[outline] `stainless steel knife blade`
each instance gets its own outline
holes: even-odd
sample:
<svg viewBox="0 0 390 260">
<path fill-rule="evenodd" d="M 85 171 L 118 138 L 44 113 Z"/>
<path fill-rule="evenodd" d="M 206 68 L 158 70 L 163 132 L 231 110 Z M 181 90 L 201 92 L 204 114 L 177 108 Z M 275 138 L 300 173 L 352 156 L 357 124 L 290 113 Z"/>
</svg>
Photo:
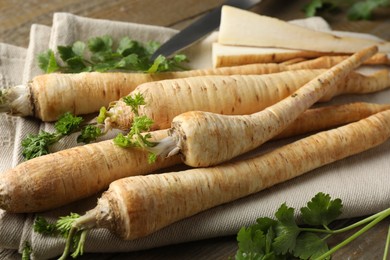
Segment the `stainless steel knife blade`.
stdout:
<svg viewBox="0 0 390 260">
<path fill-rule="evenodd" d="M 221 9 L 223 5 L 228 5 L 243 9 L 248 9 L 259 3 L 262 0 L 227 0 L 220 6 L 214 9 L 209 13 L 205 15 L 181 31 L 166 42 L 162 45 L 155 51 L 151 57 L 151 60 L 154 60 L 157 56 L 162 55 L 168 57 L 177 52 L 196 42 L 204 37 L 219 27 L 221 15 Z"/>
</svg>

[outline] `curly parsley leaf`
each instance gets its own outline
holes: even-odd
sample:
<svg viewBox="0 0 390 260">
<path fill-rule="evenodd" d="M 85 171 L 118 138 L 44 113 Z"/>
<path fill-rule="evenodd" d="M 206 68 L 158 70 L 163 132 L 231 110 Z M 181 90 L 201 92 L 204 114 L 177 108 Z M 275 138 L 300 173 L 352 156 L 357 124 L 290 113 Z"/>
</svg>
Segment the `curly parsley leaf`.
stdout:
<svg viewBox="0 0 390 260">
<path fill-rule="evenodd" d="M 83 127 L 80 134 L 77 138 L 77 142 L 79 143 L 83 143 L 87 144 L 97 140 L 97 138 L 103 135 L 103 134 L 102 130 L 98 127 L 93 125 L 88 125 L 84 127 Z"/>
<path fill-rule="evenodd" d="M 112 38 L 107 36 L 89 38 L 86 43 L 78 41 L 69 46 L 57 46 L 58 54 L 62 61 L 61 65 L 57 62 L 53 51 L 49 50 L 39 55 L 38 60 L 39 65 L 42 70 L 47 73 L 57 72 L 74 73 L 90 71 L 97 71 L 102 72 L 120 70 L 139 71 L 152 73 L 165 71 L 178 70 L 186 69 L 181 63 L 188 61 L 185 55 L 176 55 L 171 58 L 160 57 L 154 61 L 150 61 L 150 57 L 158 47 L 160 43 L 154 42 L 148 42 L 144 44 L 126 37 L 122 38 L 118 43 L 118 47 L 114 49 L 114 43 Z"/>
<path fill-rule="evenodd" d="M 55 131 L 56 132 L 50 133 L 46 131 L 41 131 L 37 134 L 30 134 L 22 140 L 21 144 L 23 148 L 22 153 L 23 157 L 27 160 L 35 158 L 40 156 L 50 154 L 50 146 L 62 139 L 63 137 L 68 136 L 76 132 L 81 131 L 80 135 L 77 139 L 78 142 L 89 143 L 96 140 L 96 139 L 105 133 L 97 126 L 91 125 L 82 125 L 83 121 L 84 121 L 82 117 L 75 116 L 71 113 L 67 112 L 60 117 L 54 125 Z"/>
<path fill-rule="evenodd" d="M 27 242 L 25 242 L 22 252 L 22 254 L 21 259 L 24 260 L 30 260 L 31 258 L 32 250 L 31 245 Z"/>
<path fill-rule="evenodd" d="M 68 237 L 69 232 L 72 227 L 73 222 L 80 217 L 80 215 L 76 213 L 70 213 L 70 215 L 62 217 L 59 218 L 56 223 L 56 230 L 58 230 L 59 234 L 64 237 Z"/>
<path fill-rule="evenodd" d="M 331 200 L 331 197 L 327 194 L 321 193 L 317 193 L 313 199 L 307 203 L 307 207 L 301 208 L 302 218 L 305 223 L 314 226 L 323 225 L 327 225 L 336 219 L 341 215 L 342 203 L 340 199 Z"/>
<path fill-rule="evenodd" d="M 122 99 L 126 105 L 130 106 L 132 111 L 134 114 L 132 125 L 128 134 L 124 136 L 121 132 L 113 139 L 113 143 L 123 148 L 134 147 L 148 148 L 153 147 L 158 143 L 149 141 L 151 137 L 151 133 L 144 133 L 149 131 L 151 127 L 154 123 L 154 121 L 145 115 L 139 116 L 139 107 L 142 105 L 146 105 L 143 95 L 138 93 L 133 96 L 127 96 Z M 148 159 L 149 163 L 155 162 L 157 160 L 157 156 L 154 152 L 149 152 Z M 100 111 L 99 120 L 100 121 L 104 120 L 107 112 L 105 108 Z"/>
<path fill-rule="evenodd" d="M 68 112 L 64 114 L 63 114 L 57 121 L 54 126 L 56 130 L 59 134 L 66 135 L 68 135 L 76 131 L 80 128 L 81 123 L 83 122 L 83 118 L 82 117 L 74 116 L 72 113 Z"/>
<path fill-rule="evenodd" d="M 133 113 L 137 116 L 139 115 L 139 106 L 144 105 L 146 104 L 143 96 L 141 93 L 137 93 L 134 95 L 129 95 L 122 98 L 122 101 L 127 105 L 131 107 Z"/>
<path fill-rule="evenodd" d="M 35 220 L 33 226 L 33 230 L 38 233 L 45 235 L 49 235 L 53 234 L 57 232 L 56 225 L 56 224 L 49 223 L 44 217 L 40 216 L 37 216 Z"/>
<path fill-rule="evenodd" d="M 47 131 L 41 131 L 36 135 L 30 134 L 25 138 L 22 140 L 21 144 L 23 148 L 22 154 L 25 159 L 27 160 L 48 154 L 50 145 L 51 145 L 58 141 L 60 137 L 58 134 L 46 132 Z"/>
</svg>

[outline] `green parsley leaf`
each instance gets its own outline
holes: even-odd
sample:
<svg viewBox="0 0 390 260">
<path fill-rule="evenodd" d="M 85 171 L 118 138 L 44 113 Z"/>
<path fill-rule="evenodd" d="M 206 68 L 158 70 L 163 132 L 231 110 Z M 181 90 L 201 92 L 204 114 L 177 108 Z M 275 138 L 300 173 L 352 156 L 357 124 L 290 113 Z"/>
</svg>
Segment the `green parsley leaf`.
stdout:
<svg viewBox="0 0 390 260">
<path fill-rule="evenodd" d="M 246 228 L 244 227 L 239 230 L 237 237 L 238 245 L 239 248 L 236 254 L 236 259 L 259 259 L 259 260 L 263 258 L 265 253 L 266 239 L 264 234 L 261 230 L 250 227 Z"/>
<path fill-rule="evenodd" d="M 69 112 L 67 112 L 60 117 L 55 124 L 55 128 L 58 133 L 64 135 L 68 135 L 76 131 L 80 128 L 81 123 L 83 122 L 83 118 L 75 116 Z"/>
<path fill-rule="evenodd" d="M 96 119 L 97 123 L 102 124 L 103 124 L 105 120 L 108 116 L 108 112 L 106 108 L 107 107 L 101 107 L 99 111 L 99 114 Z"/>
<path fill-rule="evenodd" d="M 148 73 L 153 73 L 165 71 L 168 71 L 176 69 L 186 69 L 180 65 L 182 63 L 187 61 L 186 55 L 182 55 L 178 54 L 179 55 L 175 55 L 172 59 L 168 59 L 160 54 L 155 60 L 148 70 Z"/>
<path fill-rule="evenodd" d="M 276 253 L 281 254 L 292 253 L 295 247 L 296 243 L 296 239 L 300 231 L 295 221 L 294 216 L 294 208 L 287 207 L 287 206 L 284 202 L 275 214 L 278 221 L 275 227 L 276 234 L 276 238 L 274 240 L 273 247 Z"/>
<path fill-rule="evenodd" d="M 70 215 L 62 217 L 59 218 L 56 223 L 56 228 L 59 232 L 64 238 L 68 237 L 69 232 L 72 227 L 73 222 L 78 218 L 80 217 L 80 215 L 76 213 L 70 213 Z"/>
<path fill-rule="evenodd" d="M 148 73 L 154 73 L 158 71 L 161 68 L 162 71 L 166 70 L 167 66 L 167 60 L 164 56 L 160 55 L 154 60 L 154 61 L 152 65 L 148 70 Z"/>
<path fill-rule="evenodd" d="M 256 223 L 248 228 L 242 228 L 238 234 L 239 248 L 236 255 L 236 259 L 255 259 L 251 256 L 259 256 L 258 252 L 264 252 L 263 257 L 258 259 L 265 260 L 294 259 L 297 257 L 300 259 L 330 259 L 331 255 L 342 247 L 351 242 L 373 226 L 372 224 L 380 221 L 390 216 L 390 208 L 386 209 L 382 211 L 341 229 L 333 230 L 325 226 L 323 228 L 309 227 L 300 227 L 295 223 L 294 216 L 294 209 L 289 207 L 284 203 L 280 207 L 275 214 L 276 220 L 268 218 L 261 218 L 257 219 Z M 329 195 L 319 192 L 308 202 L 308 206 L 301 209 L 306 218 L 313 219 L 313 223 L 317 226 L 323 223 L 328 224 L 331 219 L 335 219 L 338 215 L 341 208 L 341 199 L 331 200 Z M 337 245 L 329 249 L 326 239 L 339 233 L 354 229 L 361 225 L 365 225 L 363 228 Z M 261 236 L 265 243 L 255 244 L 253 238 L 257 236 Z M 387 251 L 388 247 L 386 245 L 384 255 L 387 255 Z M 319 217 L 322 213 L 326 217 Z M 386 243 L 390 240 L 389 234 Z M 321 237 L 316 233 L 324 235 Z"/>
<path fill-rule="evenodd" d="M 121 133 L 120 133 L 116 135 L 116 136 L 113 140 L 114 144 L 123 148 L 134 147 L 134 144 L 132 140 L 126 136 Z"/>
<path fill-rule="evenodd" d="M 113 42 L 112 38 L 106 35 L 105 36 L 99 37 L 95 37 L 88 40 L 88 49 L 92 52 L 96 53 L 98 52 L 102 52 L 111 51 Z"/>
<path fill-rule="evenodd" d="M 304 8 L 303 7 L 306 16 L 311 17 L 316 15 L 317 11 L 318 10 L 322 8 L 323 4 L 322 0 L 312 0 L 312 1 L 305 5 Z"/>
<path fill-rule="evenodd" d="M 369 20 L 372 18 L 372 14 L 374 10 L 384 6 L 389 5 L 390 1 L 388 0 L 364 0 L 366 1 L 362 1 L 354 3 L 348 11 L 347 13 L 347 17 L 351 20 Z"/>
<path fill-rule="evenodd" d="M 33 226 L 33 230 L 38 233 L 45 235 L 52 235 L 56 233 L 56 224 L 52 224 L 47 221 L 44 217 L 40 216 L 37 216 L 35 220 Z"/>
<path fill-rule="evenodd" d="M 115 68 L 119 69 L 136 70 L 143 70 L 141 69 L 142 65 L 139 63 L 139 59 L 137 54 L 130 54 L 127 56 L 122 58 L 115 64 Z"/>
<path fill-rule="evenodd" d="M 130 95 L 126 96 L 123 98 L 122 99 L 125 104 L 131 107 L 133 113 L 137 116 L 138 116 L 138 114 L 139 106 L 144 105 L 146 104 L 143 95 L 140 93 L 136 93 L 134 96 Z"/>
<path fill-rule="evenodd" d="M 68 60 L 76 56 L 72 49 L 72 46 L 59 46 L 57 47 L 58 53 L 59 55 L 62 60 L 66 62 Z"/>
<path fill-rule="evenodd" d="M 55 56 L 53 51 L 49 49 L 46 52 L 38 54 L 38 65 L 40 69 L 46 73 L 52 73 L 58 71 L 60 67 L 59 66 L 56 61 Z"/>
<path fill-rule="evenodd" d="M 304 222 L 308 224 L 313 226 L 320 225 L 327 225 L 333 221 L 341 215 L 342 203 L 340 199 L 331 200 L 330 195 L 322 193 L 317 193 L 313 199 L 307 203 L 307 207 L 301 208 L 302 217 Z"/>
<path fill-rule="evenodd" d="M 327 252 L 329 249 L 327 243 L 323 240 L 317 235 L 313 233 L 309 232 L 303 232 L 298 236 L 295 249 L 294 256 L 298 257 L 301 259 L 315 259 L 320 256 Z M 324 258 L 327 259 L 331 259 L 329 258 Z"/>
<path fill-rule="evenodd" d="M 145 46 L 146 51 L 149 55 L 150 56 L 162 45 L 159 42 L 155 41 L 150 41 L 146 43 Z"/>
<path fill-rule="evenodd" d="M 151 55 L 158 47 L 159 43 L 153 42 L 149 42 L 145 44 L 131 39 L 127 37 L 123 37 L 119 42 L 117 50 L 113 50 L 113 39 L 109 36 L 90 38 L 86 43 L 78 41 L 69 46 L 57 46 L 58 53 L 64 65 L 60 65 L 57 62 L 53 52 L 49 50 L 47 53 L 43 53 L 39 55 L 38 59 L 41 69 L 48 73 L 56 71 L 68 73 L 74 73 L 92 71 L 105 72 L 115 70 L 124 70 L 148 72 L 156 72 L 172 70 L 185 69 L 180 63 L 188 60 L 185 55 L 177 55 L 172 58 L 160 58 L 153 63 L 149 60 Z"/>
<path fill-rule="evenodd" d="M 26 138 L 22 140 L 21 144 L 23 148 L 22 155 L 27 160 L 41 156 L 49 153 L 49 147 L 60 140 L 62 138 L 78 131 L 81 131 L 81 137 L 77 138 L 79 142 L 84 141 L 82 142 L 88 143 L 92 141 L 96 140 L 96 138 L 105 134 L 98 127 L 90 125 L 82 126 L 82 122 L 84 121 L 82 117 L 75 116 L 68 112 L 60 117 L 57 121 L 54 126 L 56 131 L 54 133 L 50 133 L 45 131 L 41 131 L 37 134 L 29 134 Z"/>
<path fill-rule="evenodd" d="M 91 125 L 87 125 L 86 127 L 82 128 L 81 133 L 77 138 L 77 142 L 79 143 L 83 143 L 87 144 L 90 143 L 95 140 L 102 135 L 102 131 L 99 127 Z"/>
<path fill-rule="evenodd" d="M 25 159 L 27 160 L 41 156 L 49 153 L 49 146 L 58 141 L 60 136 L 58 134 L 46 132 L 47 131 L 40 131 L 38 135 L 29 134 L 26 138 L 22 140 L 21 144 L 23 148 L 22 154 Z"/>
<path fill-rule="evenodd" d="M 336 10 L 345 10 L 347 13 L 347 18 L 350 20 L 368 20 L 372 18 L 372 13 L 377 9 L 381 7 L 388 6 L 390 2 L 389 0 L 356 0 L 348 1 L 326 0 L 312 0 L 302 8 L 306 16 L 314 16 L 321 12 L 331 11 Z"/>
<path fill-rule="evenodd" d="M 86 50 L 86 45 L 85 43 L 80 41 L 76 41 L 72 46 L 72 52 L 77 56 L 78 56 L 82 57 L 84 54 L 85 48 Z"/>
<path fill-rule="evenodd" d="M 22 255 L 21 259 L 24 260 L 30 260 L 31 258 L 32 249 L 29 243 L 27 242 L 26 241 L 22 251 Z"/>
</svg>

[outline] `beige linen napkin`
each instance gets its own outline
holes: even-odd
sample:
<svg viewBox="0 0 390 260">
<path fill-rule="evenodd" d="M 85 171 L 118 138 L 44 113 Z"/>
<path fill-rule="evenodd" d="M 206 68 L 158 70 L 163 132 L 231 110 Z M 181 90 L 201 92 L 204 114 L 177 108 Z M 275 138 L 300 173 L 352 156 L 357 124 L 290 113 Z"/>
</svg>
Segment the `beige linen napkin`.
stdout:
<svg viewBox="0 0 390 260">
<path fill-rule="evenodd" d="M 103 229 L 90 231 L 85 247 L 85 252 L 125 252 L 202 239 L 236 234 L 241 226 L 251 224 L 260 216 L 272 217 L 276 209 L 284 202 L 298 209 L 317 193 L 321 191 L 342 199 L 344 206 L 344 217 L 360 216 L 374 213 L 390 206 L 390 188 L 388 184 L 390 165 L 390 141 L 381 146 L 366 152 L 318 169 L 303 176 L 276 186 L 254 195 L 212 209 L 174 224 L 147 237 L 131 241 L 122 241 Z M 36 55 L 48 47 L 55 49 L 57 45 L 68 45 L 77 40 L 85 40 L 93 36 L 110 35 L 117 39 L 126 36 L 142 41 L 155 40 L 163 42 L 175 34 L 175 30 L 159 27 L 85 18 L 65 13 L 55 13 L 51 29 L 45 26 L 35 25 L 31 28 L 30 43 L 27 51 L 17 47 L 0 45 L 0 70 L 1 88 L 21 83 L 18 76 L 23 71 L 23 83 L 40 73 L 35 61 Z M 64 239 L 43 236 L 32 231 L 32 225 L 36 215 L 42 215 L 50 221 L 55 221 L 58 216 L 67 215 L 71 212 L 83 213 L 95 205 L 96 198 L 91 198 L 52 211 L 38 214 L 11 214 L 1 211 L 0 216 L 0 248 L 21 251 L 27 241 L 33 247 L 32 259 L 47 259 L 60 255 L 64 247 Z M 1 115 L 0 128 L 1 152 L 1 172 L 21 162 L 20 151 L 20 140 L 28 133 L 36 133 L 41 129 L 48 131 L 52 130 L 52 124 L 41 123 L 36 120 L 24 119 Z M 210 55 L 210 46 L 215 34 L 200 44 L 193 46 L 188 52 L 194 59 L 197 67 L 205 66 L 209 61 L 205 56 Z M 362 96 L 352 96 L 336 98 L 333 103 L 361 100 L 382 103 L 389 101 L 390 91 L 385 91 L 378 94 Z M 63 149 L 76 144 L 68 139 L 59 144 L 55 149 Z M 261 150 L 271 149 L 284 143 L 285 140 L 266 144 Z M 10 251 L 3 251 L 5 256 Z M 324 24 L 318 27 L 324 28 Z"/>
</svg>

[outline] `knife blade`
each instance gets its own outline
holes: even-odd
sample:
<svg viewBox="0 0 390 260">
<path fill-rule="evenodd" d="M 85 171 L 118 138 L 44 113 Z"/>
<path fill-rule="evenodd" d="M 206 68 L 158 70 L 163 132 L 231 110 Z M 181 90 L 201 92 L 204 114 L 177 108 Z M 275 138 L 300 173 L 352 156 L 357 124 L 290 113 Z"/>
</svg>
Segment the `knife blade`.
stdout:
<svg viewBox="0 0 390 260">
<path fill-rule="evenodd" d="M 248 9 L 252 7 L 262 0 L 227 0 L 220 6 L 214 9 L 209 13 L 205 15 L 187 27 L 171 38 L 157 49 L 152 55 L 150 59 L 153 61 L 157 56 L 162 55 L 168 57 L 175 53 L 200 40 L 207 35 L 219 27 L 221 16 L 221 10 L 223 5 L 228 5 L 243 9 Z"/>
</svg>

